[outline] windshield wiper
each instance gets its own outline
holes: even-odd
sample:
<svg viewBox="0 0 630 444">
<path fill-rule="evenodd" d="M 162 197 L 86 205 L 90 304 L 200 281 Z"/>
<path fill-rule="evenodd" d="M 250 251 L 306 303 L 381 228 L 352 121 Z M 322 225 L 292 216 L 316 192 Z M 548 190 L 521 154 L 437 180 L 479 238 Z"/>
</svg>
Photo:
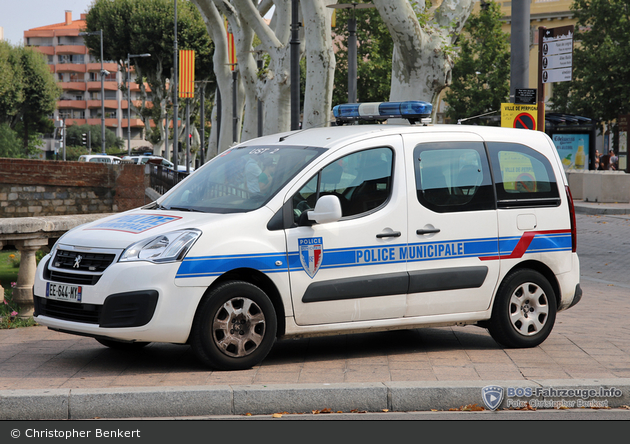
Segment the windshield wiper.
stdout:
<svg viewBox="0 0 630 444">
<path fill-rule="evenodd" d="M 161 207 L 161 209 L 178 211 L 197 212 L 204 212 L 202 211 L 194 208 L 186 207 L 176 207 L 173 206 L 169 207 Z"/>
</svg>

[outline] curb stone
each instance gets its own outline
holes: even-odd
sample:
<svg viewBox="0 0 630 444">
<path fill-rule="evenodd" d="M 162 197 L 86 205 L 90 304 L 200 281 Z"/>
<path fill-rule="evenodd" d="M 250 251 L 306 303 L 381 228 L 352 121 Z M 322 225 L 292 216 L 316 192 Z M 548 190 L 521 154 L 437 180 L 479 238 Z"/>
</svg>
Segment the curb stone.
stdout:
<svg viewBox="0 0 630 444">
<path fill-rule="evenodd" d="M 386 410 L 399 412 L 420 411 L 445 411 L 475 404 L 485 409 L 481 389 L 489 384 L 502 387 L 554 389 L 618 389 L 622 396 L 603 398 L 611 409 L 630 405 L 630 378 L 619 379 L 470 381 L 362 383 L 346 384 L 254 385 L 174 387 L 145 388 L 141 387 L 102 389 L 0 390 L 0 420 L 71 420 L 101 418 L 115 419 L 231 415 L 287 413 L 310 413 L 314 410 L 329 409 L 334 412 L 379 412 Z M 521 399 L 554 400 L 577 400 L 579 397 L 543 396 Z M 508 408 L 505 394 L 499 409 Z"/>
</svg>

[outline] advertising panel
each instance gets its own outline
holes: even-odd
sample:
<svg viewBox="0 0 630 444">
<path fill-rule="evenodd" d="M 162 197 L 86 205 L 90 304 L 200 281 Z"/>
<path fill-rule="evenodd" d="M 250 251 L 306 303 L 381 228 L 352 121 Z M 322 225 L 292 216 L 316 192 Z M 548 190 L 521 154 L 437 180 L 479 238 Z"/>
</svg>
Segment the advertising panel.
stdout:
<svg viewBox="0 0 630 444">
<path fill-rule="evenodd" d="M 589 149 L 589 134 L 553 134 L 552 139 L 560 157 L 565 170 L 577 169 L 582 170 L 588 169 Z"/>
</svg>

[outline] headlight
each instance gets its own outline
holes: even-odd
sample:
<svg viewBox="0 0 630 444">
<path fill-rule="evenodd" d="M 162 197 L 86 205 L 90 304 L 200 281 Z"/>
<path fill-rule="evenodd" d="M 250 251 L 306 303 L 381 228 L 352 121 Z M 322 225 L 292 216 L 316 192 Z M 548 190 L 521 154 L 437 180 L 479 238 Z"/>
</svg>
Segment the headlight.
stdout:
<svg viewBox="0 0 630 444">
<path fill-rule="evenodd" d="M 129 246 L 120 257 L 119 262 L 144 260 L 158 263 L 171 262 L 181 260 L 192 246 L 196 240 L 201 234 L 201 230 L 191 229 L 189 230 L 181 230 L 163 234 L 142 240 Z"/>
</svg>

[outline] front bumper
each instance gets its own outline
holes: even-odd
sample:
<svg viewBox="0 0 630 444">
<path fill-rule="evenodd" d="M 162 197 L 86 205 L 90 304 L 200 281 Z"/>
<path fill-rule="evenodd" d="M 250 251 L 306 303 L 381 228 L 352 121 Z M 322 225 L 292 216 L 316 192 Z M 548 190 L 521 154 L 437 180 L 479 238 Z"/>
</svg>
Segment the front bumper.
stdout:
<svg viewBox="0 0 630 444">
<path fill-rule="evenodd" d="M 196 309 L 207 287 L 178 287 L 175 283 L 175 275 L 180 263 L 156 264 L 148 262 L 137 262 L 115 263 L 109 266 L 94 285 L 82 285 L 81 303 L 58 300 L 46 297 L 47 283 L 52 282 L 46 270 L 48 260 L 41 260 L 37 270 L 33 289 L 35 308 L 34 319 L 40 324 L 53 329 L 93 337 L 102 337 L 126 341 L 187 343 Z"/>
</svg>

